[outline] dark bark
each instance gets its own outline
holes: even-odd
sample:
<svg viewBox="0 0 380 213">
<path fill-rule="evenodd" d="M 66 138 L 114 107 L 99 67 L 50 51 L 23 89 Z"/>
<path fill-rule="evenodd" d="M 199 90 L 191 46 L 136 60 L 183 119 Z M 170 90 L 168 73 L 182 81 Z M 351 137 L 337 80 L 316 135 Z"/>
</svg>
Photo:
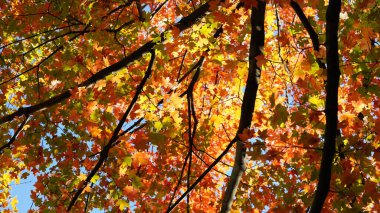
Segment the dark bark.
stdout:
<svg viewBox="0 0 380 213">
<path fill-rule="evenodd" d="M 319 39 L 318 35 L 314 29 L 305 15 L 302 9 L 299 5 L 298 3 L 293 0 L 291 0 L 290 4 L 291 6 L 294 10 L 301 21 L 303 25 L 307 31 L 309 35 L 313 45 L 313 49 L 316 51 L 318 51 L 320 50 L 319 45 Z M 326 67 L 325 63 L 322 62 L 321 58 L 317 58 L 317 62 L 320 68 L 326 69 Z"/>
<path fill-rule="evenodd" d="M 290 4 L 294 10 L 301 21 L 303 25 L 307 31 L 311 39 L 313 46 L 314 50 L 319 51 L 319 41 L 318 34 L 317 34 L 307 18 L 304 13 L 302 9 L 296 1 L 292 0 L 291 0 Z"/>
<path fill-rule="evenodd" d="M 251 36 L 249 54 L 249 65 L 248 76 L 242 104 L 240 120 L 236 138 L 239 138 L 239 134 L 242 134 L 244 129 L 250 128 L 252 120 L 259 83 L 260 80 L 261 70 L 257 63 L 256 57 L 262 54 L 261 50 L 264 45 L 265 36 L 264 31 L 265 9 L 266 5 L 266 1 L 257 0 L 258 4 L 257 7 L 252 7 L 251 16 Z M 230 212 L 233 200 L 246 167 L 246 149 L 244 143 L 241 139 L 237 140 L 235 158 L 232 173 L 225 192 L 222 205 L 221 212 Z"/>
<path fill-rule="evenodd" d="M 317 188 L 310 210 L 311 213 L 317 213 L 321 212 L 325 200 L 328 194 L 330 187 L 332 164 L 335 153 L 336 139 L 338 132 L 338 93 L 340 73 L 339 67 L 338 38 L 339 16 L 341 8 L 341 0 L 330 0 L 327 10 L 326 17 L 326 34 L 327 56 L 327 72 L 326 95 L 326 106 L 325 110 L 326 118 L 326 125 L 325 130 L 323 152 Z"/>
</svg>

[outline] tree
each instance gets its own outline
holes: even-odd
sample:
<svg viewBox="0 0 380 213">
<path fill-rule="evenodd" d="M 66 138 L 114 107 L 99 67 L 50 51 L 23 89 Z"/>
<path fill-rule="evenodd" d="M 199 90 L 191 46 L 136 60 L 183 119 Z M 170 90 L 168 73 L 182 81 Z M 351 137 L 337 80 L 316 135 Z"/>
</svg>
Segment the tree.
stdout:
<svg viewBox="0 0 380 213">
<path fill-rule="evenodd" d="M 374 0 L 342 1 L 338 0 L 278 1 L 190 0 L 37 1 L 16 2 L 3 0 L 0 4 L 0 64 L 1 68 L 0 97 L 0 142 L 0 203 L 6 211 L 16 210 L 16 198 L 10 197 L 11 186 L 32 175 L 38 179 L 31 194 L 36 211 L 86 212 L 96 208 L 113 211 L 169 212 L 173 210 L 192 212 L 227 212 L 238 209 L 244 212 L 269 210 L 283 212 L 288 210 L 319 212 L 323 209 L 333 211 L 368 211 L 380 208 L 380 178 L 379 42 L 379 4 Z"/>
</svg>

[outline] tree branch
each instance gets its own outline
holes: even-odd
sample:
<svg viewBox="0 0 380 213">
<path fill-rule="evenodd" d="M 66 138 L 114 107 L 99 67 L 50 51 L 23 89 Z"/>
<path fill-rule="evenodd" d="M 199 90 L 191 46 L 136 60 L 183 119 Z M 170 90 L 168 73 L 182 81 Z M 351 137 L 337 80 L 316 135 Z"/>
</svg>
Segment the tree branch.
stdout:
<svg viewBox="0 0 380 213">
<path fill-rule="evenodd" d="M 296 1 L 292 0 L 291 0 L 290 4 L 291 6 L 294 10 L 301 21 L 303 25 L 307 31 L 309 35 L 313 45 L 313 49 L 318 52 L 319 50 L 319 41 L 318 34 L 317 34 L 307 18 L 304 13 L 302 9 Z M 320 68 L 326 69 L 326 65 L 321 60 L 321 58 L 317 58 L 317 62 Z"/>
<path fill-rule="evenodd" d="M 187 53 L 187 49 L 182 57 L 181 63 L 178 71 L 177 81 L 178 81 L 181 73 L 181 71 L 183 67 L 185 59 Z"/>
<path fill-rule="evenodd" d="M 171 198 L 169 204 L 169 208 L 172 203 L 174 199 L 176 193 L 180 185 L 182 179 L 186 164 L 187 164 L 187 161 L 189 157 L 189 152 L 185 158 L 185 160 L 182 167 L 179 179 L 178 180 L 176 186 L 174 190 Z"/>
<path fill-rule="evenodd" d="M 140 0 L 136 0 L 136 5 L 139 15 L 139 17 L 138 17 L 141 22 L 142 20 L 142 22 L 146 20 L 144 19 L 143 15 L 143 11 L 141 5 Z"/>
<path fill-rule="evenodd" d="M 312 42 L 314 50 L 319 51 L 319 41 L 318 34 L 317 34 L 307 18 L 299 4 L 296 1 L 292 0 L 291 0 L 290 4 L 291 6 L 294 10 L 304 26 L 308 33 Z"/>
<path fill-rule="evenodd" d="M 194 139 L 196 132 L 198 122 L 196 116 L 194 105 L 193 96 L 193 92 L 195 84 L 197 81 L 199 77 L 202 64 L 202 62 L 198 67 L 196 72 L 193 77 L 187 90 L 186 89 L 188 108 L 188 130 L 189 144 L 189 148 L 188 152 L 189 160 L 187 178 L 187 188 L 191 187 L 190 186 L 190 176 L 191 172 L 192 156 L 194 143 Z M 188 194 L 187 197 L 187 212 L 190 212 L 190 194 Z M 192 123 L 192 117 L 194 121 L 194 126 Z"/>
<path fill-rule="evenodd" d="M 72 199 L 68 207 L 67 212 L 68 210 L 69 212 L 84 189 L 91 180 L 94 175 L 96 174 L 107 158 L 110 150 L 111 149 L 113 144 L 115 143 L 119 136 L 119 133 L 127 119 L 134 106 L 137 101 L 139 96 L 142 91 L 145 84 L 151 75 L 152 71 L 153 64 L 155 59 L 155 52 L 153 49 L 151 52 L 151 58 L 149 63 L 148 68 L 143 78 L 138 86 L 137 86 L 135 95 L 134 96 L 126 111 L 120 120 L 112 135 L 112 136 L 106 146 L 102 149 L 98 162 L 89 174 L 83 183 L 79 187 L 79 188 Z"/>
<path fill-rule="evenodd" d="M 215 165 L 219 163 L 222 158 L 228 153 L 230 149 L 233 145 L 238 139 L 236 138 L 234 138 L 227 146 L 224 150 L 214 161 L 195 181 L 174 203 L 173 205 L 169 206 L 169 207 L 166 212 L 170 212 L 186 197 L 188 193 L 194 189 L 200 181 L 202 181 L 205 176 L 212 170 Z"/>
<path fill-rule="evenodd" d="M 52 32 L 59 30 L 62 30 L 66 28 L 69 28 L 76 25 L 81 25 L 79 24 L 71 24 L 73 25 L 68 25 L 60 27 L 58 27 L 41 32 L 28 36 L 24 38 L 17 39 L 9 43 L 5 44 L 2 46 L 0 46 L 0 49 L 2 49 L 9 46 L 17 43 L 22 42 L 24 41 L 35 37 L 38 36 Z"/>
<path fill-rule="evenodd" d="M 264 31 L 264 26 L 266 1 L 257 0 L 257 7 L 252 7 L 251 12 L 251 36 L 249 54 L 249 71 L 246 86 L 244 93 L 238 130 L 235 138 L 238 138 L 236 147 L 236 151 L 233 170 L 225 192 L 222 204 L 221 212 L 230 212 L 233 201 L 235 195 L 242 176 L 246 168 L 246 148 L 243 141 L 239 138 L 239 133 L 242 134 L 244 129 L 250 128 L 252 120 L 259 83 L 260 80 L 261 70 L 257 63 L 256 57 L 262 54 L 261 49 L 263 48 L 265 36 Z"/>
<path fill-rule="evenodd" d="M 39 63 L 16 75 L 0 83 L 0 86 L 9 82 L 32 70 L 36 68 L 38 69 L 42 64 L 58 52 L 64 48 L 64 46 L 62 45 L 60 45 L 51 53 L 46 57 L 39 62 Z M 70 34 L 73 33 L 77 33 L 76 35 L 69 39 L 69 42 L 72 41 L 78 37 L 86 33 L 86 30 L 88 26 L 87 26 L 82 30 L 84 31 L 73 32 L 72 30 Z M 1 121 L 1 118 L 0 120 Z M 1 122 L 0 123 L 1 125 Z"/>
<path fill-rule="evenodd" d="M 29 115 L 26 115 L 24 120 L 20 125 L 16 131 L 14 133 L 12 137 L 8 142 L 9 143 L 7 143 L 0 147 L 0 154 L 4 152 L 2 151 L 6 148 L 10 148 L 11 146 L 14 142 L 19 134 L 20 133 L 27 122 L 29 117 Z"/>
<path fill-rule="evenodd" d="M 339 16 L 341 9 L 341 0 L 330 0 L 327 10 L 326 17 L 326 35 L 327 57 L 327 73 L 325 114 L 326 112 L 326 122 L 324 140 L 323 152 L 317 188 L 310 210 L 311 213 L 317 213 L 321 212 L 325 200 L 329 191 L 330 187 L 332 164 L 335 153 L 336 145 L 336 137 L 338 133 L 338 93 L 340 73 L 339 66 L 338 39 Z"/>
</svg>

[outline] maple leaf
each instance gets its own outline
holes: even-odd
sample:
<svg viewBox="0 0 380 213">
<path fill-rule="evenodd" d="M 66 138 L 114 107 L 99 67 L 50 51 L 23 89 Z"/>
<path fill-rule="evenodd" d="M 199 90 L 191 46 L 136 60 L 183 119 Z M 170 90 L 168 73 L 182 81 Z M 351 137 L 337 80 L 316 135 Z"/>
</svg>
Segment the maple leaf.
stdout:
<svg viewBox="0 0 380 213">
<path fill-rule="evenodd" d="M 137 189 L 136 189 L 132 186 L 127 186 L 123 188 L 124 195 L 128 197 L 131 200 L 135 200 L 137 197 L 137 193 L 138 193 Z"/>
<path fill-rule="evenodd" d="M 17 211 L 17 205 L 19 201 L 18 201 L 17 197 L 14 197 L 11 202 L 11 206 L 14 211 Z"/>
<path fill-rule="evenodd" d="M 129 203 L 127 201 L 123 200 L 118 200 L 116 204 L 117 204 L 118 207 L 119 205 L 119 210 L 125 210 L 128 206 L 129 208 Z"/>
<path fill-rule="evenodd" d="M 266 60 L 264 56 L 265 55 L 259 55 L 255 57 L 255 58 L 257 62 L 258 67 L 262 67 L 265 63 L 266 65 Z"/>
<path fill-rule="evenodd" d="M 92 136 L 98 138 L 100 138 L 102 136 L 102 132 L 103 130 L 95 126 L 91 126 L 93 127 L 89 127 L 89 130 Z"/>
<path fill-rule="evenodd" d="M 275 129 L 278 126 L 282 126 L 287 120 L 289 114 L 287 110 L 287 108 L 280 104 L 277 104 L 274 110 L 274 114 L 271 120 L 272 121 L 272 125 Z"/>
<path fill-rule="evenodd" d="M 211 0 L 213 1 L 209 1 L 208 3 L 210 6 L 210 10 L 216 10 L 220 2 L 218 1 L 220 0 Z"/>
<path fill-rule="evenodd" d="M 180 31 L 177 27 L 173 26 L 172 29 L 172 33 L 174 37 L 178 37 L 180 35 Z"/>
<path fill-rule="evenodd" d="M 239 136 L 240 140 L 245 141 L 246 141 L 251 138 L 252 138 L 254 134 L 254 130 L 249 129 L 245 129 L 244 128 L 243 133 L 239 134 Z"/>
<path fill-rule="evenodd" d="M 133 164 L 134 164 L 136 168 L 139 165 L 143 166 L 148 164 L 149 162 L 149 155 L 147 153 L 143 152 L 137 152 L 132 155 L 133 160 Z"/>
</svg>

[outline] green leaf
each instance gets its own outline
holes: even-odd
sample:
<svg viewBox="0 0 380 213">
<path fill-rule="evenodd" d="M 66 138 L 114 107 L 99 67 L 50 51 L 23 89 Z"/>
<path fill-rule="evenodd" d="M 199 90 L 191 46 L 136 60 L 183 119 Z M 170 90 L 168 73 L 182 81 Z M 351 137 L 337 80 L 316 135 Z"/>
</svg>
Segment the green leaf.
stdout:
<svg viewBox="0 0 380 213">
<path fill-rule="evenodd" d="M 161 42 L 161 35 L 159 35 L 152 40 L 154 41 L 152 42 L 157 43 Z"/>
<path fill-rule="evenodd" d="M 287 112 L 287 108 L 279 104 L 275 106 L 274 114 L 271 119 L 271 124 L 273 128 L 275 128 L 279 126 L 283 126 L 286 121 L 287 121 L 289 113 Z"/>
<path fill-rule="evenodd" d="M 63 65 L 63 71 L 66 71 L 64 72 L 69 71 L 71 70 L 71 67 L 67 65 Z"/>
<path fill-rule="evenodd" d="M 139 188 L 143 185 L 141 181 L 141 178 L 136 175 L 132 174 L 134 175 L 130 175 L 132 176 L 130 177 L 132 181 L 132 186 L 135 188 Z"/>
<path fill-rule="evenodd" d="M 161 130 L 163 126 L 162 122 L 158 121 L 154 123 L 154 126 L 157 131 L 160 131 Z"/>
<path fill-rule="evenodd" d="M 91 179 L 91 183 L 95 183 L 94 184 L 100 179 L 100 176 L 97 174 L 95 174 Z"/>
<path fill-rule="evenodd" d="M 272 109 L 275 105 L 275 95 L 273 92 L 269 98 L 271 106 Z"/>
<path fill-rule="evenodd" d="M 200 30 L 200 33 L 204 35 L 209 35 L 212 31 L 213 29 L 207 25 L 203 25 Z"/>
<path fill-rule="evenodd" d="M 128 156 L 124 158 L 123 161 L 122 166 L 127 166 L 125 167 L 130 166 L 131 166 L 132 162 L 132 157 L 130 156 Z"/>
<path fill-rule="evenodd" d="M 150 133 L 149 136 L 149 138 L 152 143 L 152 144 L 157 145 L 161 144 L 161 143 L 165 142 L 165 136 L 161 134 L 157 133 Z"/>
<path fill-rule="evenodd" d="M 100 114 L 98 110 L 94 110 L 90 115 L 90 120 L 97 123 L 98 122 L 100 121 Z"/>
<path fill-rule="evenodd" d="M 308 100 L 312 105 L 313 106 L 317 109 L 323 108 L 324 106 L 324 100 L 320 99 L 318 95 L 317 97 L 316 95 L 314 96 L 310 96 Z"/>
</svg>

